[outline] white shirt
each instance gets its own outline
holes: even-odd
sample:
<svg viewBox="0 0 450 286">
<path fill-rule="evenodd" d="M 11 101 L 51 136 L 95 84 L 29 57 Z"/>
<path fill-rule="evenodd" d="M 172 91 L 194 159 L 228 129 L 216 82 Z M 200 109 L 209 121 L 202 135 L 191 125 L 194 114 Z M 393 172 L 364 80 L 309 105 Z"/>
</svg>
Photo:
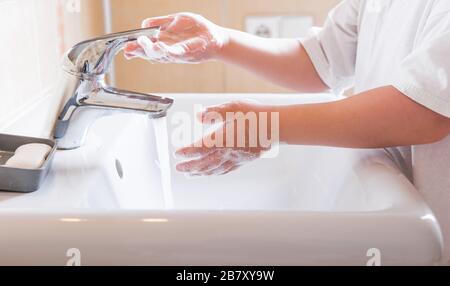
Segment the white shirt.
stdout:
<svg viewBox="0 0 450 286">
<path fill-rule="evenodd" d="M 348 87 L 354 86 L 357 93 L 384 86 L 393 86 L 411 99 L 444 116 L 450 117 L 450 0 L 345 0 L 332 10 L 324 27 L 312 29 L 311 36 L 301 40 L 323 81 L 336 93 L 340 93 Z M 444 234 L 445 248 L 444 261 L 449 264 L 450 254 L 450 136 L 440 142 L 432 145 L 414 146 L 410 148 L 394 149 L 389 151 L 397 154 L 398 161 L 412 171 L 413 181 L 428 202 L 438 219 Z"/>
</svg>

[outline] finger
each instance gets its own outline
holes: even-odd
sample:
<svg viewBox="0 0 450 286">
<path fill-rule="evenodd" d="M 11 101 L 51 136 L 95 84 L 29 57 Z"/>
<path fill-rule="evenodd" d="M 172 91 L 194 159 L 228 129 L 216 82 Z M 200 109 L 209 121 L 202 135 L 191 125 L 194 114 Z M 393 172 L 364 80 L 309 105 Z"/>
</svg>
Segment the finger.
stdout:
<svg viewBox="0 0 450 286">
<path fill-rule="evenodd" d="M 222 152 L 217 156 L 220 156 L 220 160 L 214 162 L 214 164 L 206 164 L 198 171 L 199 173 L 208 174 L 217 170 L 221 168 L 226 169 L 230 167 L 230 164 L 235 165 L 230 159 L 228 155 L 228 152 L 221 150 Z"/>
<path fill-rule="evenodd" d="M 177 171 L 186 173 L 199 174 L 203 173 L 204 171 L 202 170 L 213 169 L 217 168 L 223 161 L 218 154 L 210 154 L 203 158 L 186 162 L 179 163 L 176 167 Z"/>
<path fill-rule="evenodd" d="M 186 61 L 193 62 L 200 62 L 207 58 L 208 48 L 207 49 L 208 44 L 206 40 L 200 37 L 195 37 L 182 41 L 181 41 L 172 45 L 168 46 L 168 52 L 174 57 L 178 57 Z M 162 43 L 167 44 L 164 40 Z"/>
<path fill-rule="evenodd" d="M 216 149 L 205 147 L 206 146 L 198 147 L 194 146 L 185 147 L 180 149 L 176 151 L 175 155 L 179 158 L 195 158 L 208 155 L 209 154 L 217 150 L 214 150 Z"/>
<path fill-rule="evenodd" d="M 167 53 L 161 47 L 158 43 L 153 43 L 149 38 L 144 36 L 145 37 L 139 37 L 137 41 L 137 42 L 145 52 L 146 57 L 150 60 L 152 60 L 156 61 L 165 58 L 167 58 Z"/>
<path fill-rule="evenodd" d="M 242 165 L 238 164 L 237 165 L 234 161 L 233 164 L 228 166 L 228 168 L 225 168 L 223 172 L 218 175 L 220 176 L 225 175 L 235 171 L 239 169 Z"/>
<path fill-rule="evenodd" d="M 206 170 L 209 170 L 214 169 L 221 165 L 224 161 L 222 153 L 216 151 L 200 159 L 181 163 L 176 166 L 177 171 L 181 172 L 196 173 L 203 173 L 205 169 Z"/>
<path fill-rule="evenodd" d="M 204 125 L 213 125 L 221 123 L 226 122 L 226 118 L 223 117 L 220 113 L 216 112 L 211 112 L 201 111 L 196 114 L 196 119 Z"/>
<path fill-rule="evenodd" d="M 201 122 L 206 122 L 204 123 L 210 122 L 216 118 L 218 117 L 222 118 L 223 123 L 224 122 L 229 121 L 234 119 L 234 118 L 233 114 L 239 111 L 239 107 L 238 103 L 232 102 L 233 103 L 228 103 L 220 105 L 207 107 L 203 112 L 201 116 Z"/>
<path fill-rule="evenodd" d="M 234 162 L 230 161 L 227 162 L 221 166 L 213 170 L 206 172 L 193 174 L 191 175 L 202 176 L 219 176 L 227 174 L 231 172 L 240 168 L 240 165 L 236 165 Z"/>
<path fill-rule="evenodd" d="M 145 51 L 140 47 L 138 47 L 138 48 L 130 52 L 124 52 L 124 55 L 127 60 L 130 60 L 138 57 L 143 58 L 147 58 L 146 55 Z"/>
<path fill-rule="evenodd" d="M 165 42 L 161 40 L 154 42 L 147 37 L 140 37 L 137 42 L 147 53 L 148 57 L 151 59 L 158 59 L 162 57 L 165 57 L 172 60 L 170 62 L 178 63 L 183 62 L 183 63 L 188 62 L 195 61 L 198 54 L 200 59 L 202 54 L 205 50 L 205 44 L 203 39 L 197 38 L 169 45 Z"/>
<path fill-rule="evenodd" d="M 138 41 L 132 41 L 134 42 L 130 42 L 125 46 L 124 51 L 125 53 L 129 53 L 132 52 L 140 47 L 138 43 L 136 42 Z"/>
<path fill-rule="evenodd" d="M 147 37 L 139 37 L 137 41 L 140 46 L 142 47 L 145 52 L 147 58 L 150 60 L 163 63 L 176 63 L 181 62 L 182 56 L 181 56 L 185 51 L 177 51 L 178 46 L 170 46 L 164 43 L 159 41 L 154 43 Z"/>
<path fill-rule="evenodd" d="M 225 173 L 220 174 L 221 176 L 224 175 L 228 174 L 237 170 L 242 166 L 239 165 L 237 165 L 233 167 L 224 172 Z"/>
<path fill-rule="evenodd" d="M 208 43 L 207 42 L 206 40 L 200 37 L 195 37 L 191 38 L 182 42 L 181 44 L 185 47 L 186 50 L 191 52 L 194 53 L 205 53 L 207 48 Z"/>
<path fill-rule="evenodd" d="M 163 42 L 169 45 L 173 45 L 186 39 L 187 38 L 183 36 L 185 35 L 169 33 L 162 31 L 151 38 L 153 42 Z"/>
<path fill-rule="evenodd" d="M 204 175 L 210 176 L 215 175 L 221 175 L 236 167 L 236 163 L 230 160 L 223 163 L 223 164 L 216 168 L 208 171 L 203 173 L 205 174 Z"/>
<path fill-rule="evenodd" d="M 190 16 L 181 14 L 182 15 L 176 15 L 171 22 L 164 26 L 163 26 L 161 30 L 177 34 L 178 33 L 189 30 L 198 26 L 198 24 L 196 20 Z"/>
<path fill-rule="evenodd" d="M 183 59 L 185 58 L 186 50 L 186 45 L 185 47 L 182 43 L 171 45 L 169 45 L 163 42 L 164 41 L 159 41 L 154 45 L 158 46 L 159 49 L 165 52 L 165 54 L 170 56 L 176 59 Z"/>
<path fill-rule="evenodd" d="M 242 150 L 238 149 L 231 153 L 230 156 L 234 160 L 240 162 L 247 162 L 252 161 L 259 158 L 261 154 L 262 153 L 258 150 Z"/>
<path fill-rule="evenodd" d="M 142 28 L 162 27 L 166 27 L 168 25 L 174 20 L 174 16 L 173 15 L 169 15 L 167 16 L 156 17 L 145 19 L 142 23 Z"/>
<path fill-rule="evenodd" d="M 207 59 L 207 44 L 204 39 L 199 37 L 195 37 L 187 40 L 178 41 L 175 39 L 166 38 L 166 40 L 162 40 L 162 38 L 159 38 L 156 44 L 163 50 L 172 58 L 174 63 L 178 63 L 193 64 L 199 63 Z"/>
<path fill-rule="evenodd" d="M 138 58 L 138 56 L 134 54 L 130 53 L 124 53 L 124 55 L 127 60 L 131 60 L 135 58 Z"/>
</svg>

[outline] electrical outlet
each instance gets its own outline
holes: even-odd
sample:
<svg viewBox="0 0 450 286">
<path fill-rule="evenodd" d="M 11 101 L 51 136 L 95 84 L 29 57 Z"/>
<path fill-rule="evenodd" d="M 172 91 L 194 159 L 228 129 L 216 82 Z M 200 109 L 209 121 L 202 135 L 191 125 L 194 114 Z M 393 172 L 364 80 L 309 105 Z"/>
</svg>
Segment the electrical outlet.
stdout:
<svg viewBox="0 0 450 286">
<path fill-rule="evenodd" d="M 286 15 L 284 16 L 250 16 L 246 17 L 246 30 L 248 33 L 262 37 L 271 38 L 297 38 L 306 36 L 314 24 L 314 19 L 310 16 L 306 16 Z"/>
<path fill-rule="evenodd" d="M 251 34 L 267 38 L 280 38 L 280 27 L 281 17 L 277 16 L 247 16 L 246 19 L 246 31 Z"/>
</svg>

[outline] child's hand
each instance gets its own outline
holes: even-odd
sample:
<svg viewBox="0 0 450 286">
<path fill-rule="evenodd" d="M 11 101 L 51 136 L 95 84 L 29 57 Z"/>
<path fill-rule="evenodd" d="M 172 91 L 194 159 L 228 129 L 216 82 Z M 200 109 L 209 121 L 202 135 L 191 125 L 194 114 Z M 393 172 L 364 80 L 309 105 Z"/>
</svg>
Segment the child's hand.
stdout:
<svg viewBox="0 0 450 286">
<path fill-rule="evenodd" d="M 223 122 L 223 126 L 196 144 L 181 149 L 176 152 L 176 156 L 188 160 L 177 165 L 177 170 L 181 172 L 187 173 L 192 176 L 202 176 L 223 175 L 229 173 L 250 162 L 260 158 L 262 154 L 270 149 L 273 142 L 261 142 L 259 136 L 261 129 L 259 128 L 260 114 L 264 109 L 260 106 L 247 104 L 247 103 L 236 102 L 209 108 L 206 111 L 199 115 L 199 119 L 205 124 L 211 124 Z M 269 135 L 265 137 L 271 139 Z M 245 117 L 250 120 L 245 120 Z"/>
<path fill-rule="evenodd" d="M 153 38 L 143 37 L 139 38 L 137 42 L 129 43 L 125 49 L 125 55 L 128 59 L 136 57 L 141 57 L 154 62 L 165 63 L 200 63 L 212 59 L 222 48 L 228 40 L 228 36 L 224 29 L 206 19 L 202 16 L 190 13 L 182 13 L 178 14 L 155 18 L 151 18 L 144 21 L 142 26 L 143 28 L 156 27 L 160 26 L 160 32 Z"/>
</svg>

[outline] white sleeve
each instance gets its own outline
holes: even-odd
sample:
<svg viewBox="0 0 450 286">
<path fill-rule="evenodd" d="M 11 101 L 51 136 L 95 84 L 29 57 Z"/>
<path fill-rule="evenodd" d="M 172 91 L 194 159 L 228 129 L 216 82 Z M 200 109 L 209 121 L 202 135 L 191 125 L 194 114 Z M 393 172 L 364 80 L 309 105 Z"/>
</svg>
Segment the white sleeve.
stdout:
<svg viewBox="0 0 450 286">
<path fill-rule="evenodd" d="M 324 82 L 335 94 L 340 94 L 347 88 L 354 84 L 356 58 L 358 38 L 358 27 L 360 4 L 360 0 L 344 0 L 336 7 L 331 11 L 323 28 L 313 28 L 310 32 L 310 36 L 299 40 L 306 50 L 314 65 L 319 75 Z"/>
<path fill-rule="evenodd" d="M 398 73 L 393 82 L 393 86 L 410 98 L 420 104 L 440 114 L 450 118 L 450 12 L 445 15 L 440 15 L 429 22 L 428 26 L 425 30 L 420 46 L 409 55 L 403 62 Z"/>
</svg>

